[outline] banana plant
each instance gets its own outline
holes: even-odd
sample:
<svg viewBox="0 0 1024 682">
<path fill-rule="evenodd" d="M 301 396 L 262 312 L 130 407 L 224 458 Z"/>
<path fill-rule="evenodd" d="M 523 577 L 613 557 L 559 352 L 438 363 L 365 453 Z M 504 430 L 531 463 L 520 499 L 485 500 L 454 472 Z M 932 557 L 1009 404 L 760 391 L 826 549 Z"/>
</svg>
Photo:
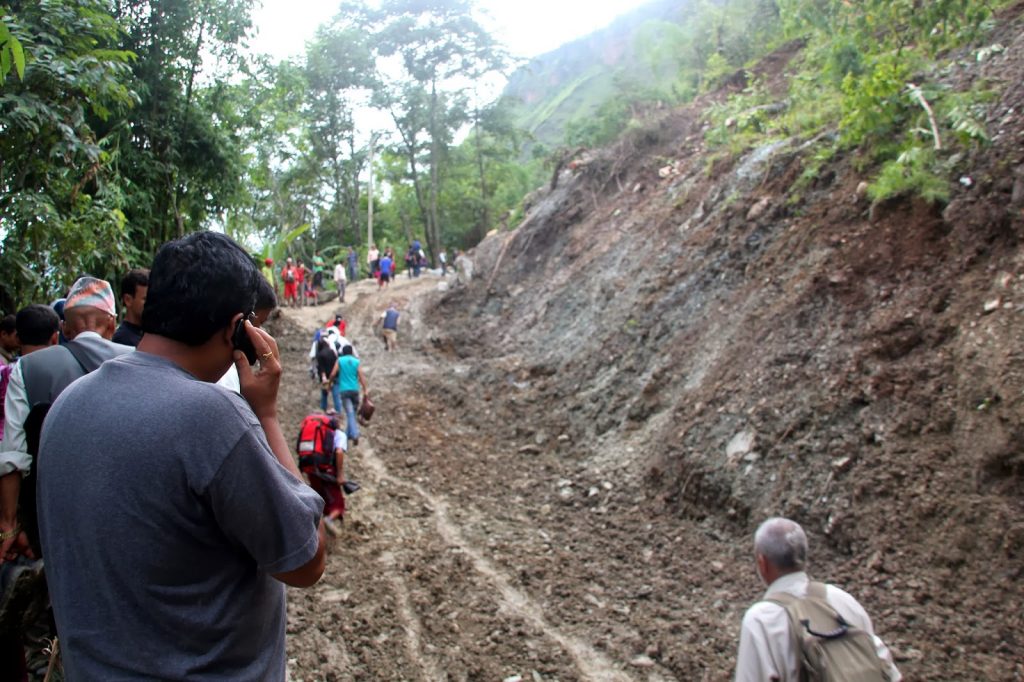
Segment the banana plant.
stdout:
<svg viewBox="0 0 1024 682">
<path fill-rule="evenodd" d="M 264 260 L 269 257 L 273 259 L 275 263 L 279 263 L 285 259 L 289 247 L 293 241 L 310 229 L 310 223 L 305 223 L 281 235 L 273 242 L 265 243 L 261 256 Z"/>
</svg>

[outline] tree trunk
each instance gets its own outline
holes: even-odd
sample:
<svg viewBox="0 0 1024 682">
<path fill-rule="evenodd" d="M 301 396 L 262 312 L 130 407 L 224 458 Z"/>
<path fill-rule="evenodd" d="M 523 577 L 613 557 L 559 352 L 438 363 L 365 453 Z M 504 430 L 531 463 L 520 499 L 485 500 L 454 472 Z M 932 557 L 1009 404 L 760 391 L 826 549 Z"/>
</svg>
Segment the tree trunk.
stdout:
<svg viewBox="0 0 1024 682">
<path fill-rule="evenodd" d="M 360 243 L 361 230 L 359 216 L 360 180 L 361 165 L 357 160 L 353 130 L 349 135 L 348 139 L 349 147 L 349 158 L 352 164 L 351 170 L 347 178 L 348 189 L 347 196 L 347 205 L 354 244 Z"/>
<path fill-rule="evenodd" d="M 341 167 L 341 163 L 336 154 L 332 160 L 332 168 L 334 191 L 334 210 L 337 216 L 338 221 L 339 243 L 345 244 L 345 228 L 343 218 L 346 206 L 345 200 L 344 181 Z M 353 224 L 351 229 L 355 230 L 355 225 Z"/>
<path fill-rule="evenodd" d="M 414 191 L 422 222 L 426 233 L 429 229 L 428 224 L 428 212 L 418 174 L 416 159 L 416 142 L 415 133 L 408 134 L 401 125 L 398 119 L 392 110 L 392 117 L 401 136 L 402 136 L 404 149 L 408 160 L 410 177 L 413 183 Z"/>
<path fill-rule="evenodd" d="M 437 117 L 438 100 L 436 79 L 431 81 L 430 130 L 431 140 L 430 163 L 430 193 L 429 218 L 427 222 L 426 239 L 430 262 L 432 266 L 436 263 L 435 257 L 439 250 L 439 233 L 438 200 L 440 177 L 440 150 Z"/>
<path fill-rule="evenodd" d="M 482 146 L 482 135 L 478 107 L 474 111 L 474 126 L 476 130 L 475 139 L 476 143 L 477 168 L 479 176 L 480 199 L 481 203 L 476 232 L 475 242 L 479 243 L 487 233 L 490 221 L 488 195 Z"/>
</svg>

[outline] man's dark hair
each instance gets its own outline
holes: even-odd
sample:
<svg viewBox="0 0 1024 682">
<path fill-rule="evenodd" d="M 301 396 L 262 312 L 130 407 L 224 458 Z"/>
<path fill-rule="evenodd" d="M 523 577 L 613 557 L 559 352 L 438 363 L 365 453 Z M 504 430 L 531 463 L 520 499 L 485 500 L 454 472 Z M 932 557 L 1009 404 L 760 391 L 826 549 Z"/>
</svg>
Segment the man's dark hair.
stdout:
<svg viewBox="0 0 1024 682">
<path fill-rule="evenodd" d="M 16 329 L 16 316 L 13 314 L 9 314 L 0 319 L 0 332 L 7 333 L 13 333 Z"/>
<path fill-rule="evenodd" d="M 195 233 L 163 245 L 157 253 L 150 273 L 146 305 L 142 315 L 142 327 L 145 333 L 151 333 L 193 346 L 200 346 L 229 324 L 232 317 L 239 313 L 248 314 L 255 306 L 260 274 L 245 251 L 235 242 L 223 234 L 205 231 Z"/>
<path fill-rule="evenodd" d="M 274 310 L 277 306 L 277 300 L 276 295 L 272 287 L 265 277 L 259 276 L 257 283 L 256 301 L 254 306 L 254 310 Z"/>
<path fill-rule="evenodd" d="M 122 296 L 127 295 L 135 296 L 138 285 L 139 286 L 149 287 L 149 281 L 150 269 L 138 268 L 130 271 L 122 278 L 120 287 Z"/>
<path fill-rule="evenodd" d="M 20 310 L 16 317 L 16 328 L 21 345 L 36 346 L 46 345 L 59 327 L 60 320 L 58 314 L 49 306 L 38 304 L 32 304 Z"/>
<path fill-rule="evenodd" d="M 350 345 L 345 345 L 341 350 L 341 355 L 353 355 L 354 351 L 352 346 Z"/>
</svg>

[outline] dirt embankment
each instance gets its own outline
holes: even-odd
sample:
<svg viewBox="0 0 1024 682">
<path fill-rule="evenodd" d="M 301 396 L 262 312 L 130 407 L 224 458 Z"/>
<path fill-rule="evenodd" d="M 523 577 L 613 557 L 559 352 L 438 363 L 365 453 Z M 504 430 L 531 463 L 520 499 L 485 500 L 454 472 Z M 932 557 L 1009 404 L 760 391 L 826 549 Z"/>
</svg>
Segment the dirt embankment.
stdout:
<svg viewBox="0 0 1024 682">
<path fill-rule="evenodd" d="M 992 145 L 967 157 L 951 203 L 943 209 L 904 199 L 873 207 L 857 195 L 862 178 L 845 158 L 826 168 L 798 203 L 788 193 L 801 168 L 802 147 L 791 140 L 707 165 L 699 105 L 675 112 L 615 151 L 600 153 L 538 198 L 521 228 L 488 239 L 472 254 L 477 277 L 467 286 L 439 292 L 437 278 L 404 281 L 386 293 L 360 283 L 358 300 L 345 306 L 381 409 L 350 465 L 366 489 L 354 496 L 345 538 L 335 546 L 327 580 L 312 591 L 292 592 L 289 630 L 292 679 L 614 680 L 727 679 L 731 674 L 741 613 L 761 592 L 749 557 L 751 531 L 766 515 L 785 514 L 803 523 L 812 540 L 812 574 L 845 587 L 861 599 L 909 679 L 1024 679 L 1024 455 L 1024 252 L 1024 90 L 1024 32 L 1011 12 L 993 39 L 1007 48 L 983 62 L 964 60 L 958 79 L 985 79 L 1002 93 L 988 111 Z M 386 355 L 369 328 L 389 296 L 401 300 L 404 324 L 399 352 Z M 302 376 L 311 320 L 291 314 L 279 331 L 287 346 L 290 376 Z M 317 398 L 312 386 L 297 382 L 285 416 L 296 423 Z M 786 59 L 774 59 L 769 76 L 781 82 Z"/>
</svg>

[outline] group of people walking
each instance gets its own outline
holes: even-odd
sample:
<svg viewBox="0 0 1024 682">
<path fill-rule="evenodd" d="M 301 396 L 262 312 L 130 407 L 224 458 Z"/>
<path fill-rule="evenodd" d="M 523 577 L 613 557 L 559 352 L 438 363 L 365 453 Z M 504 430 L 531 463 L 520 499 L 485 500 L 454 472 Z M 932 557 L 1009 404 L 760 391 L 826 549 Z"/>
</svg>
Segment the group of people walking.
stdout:
<svg viewBox="0 0 1024 682">
<path fill-rule="evenodd" d="M 260 326 L 276 303 L 273 289 L 244 250 L 223 234 L 199 232 L 162 246 L 148 271 L 136 271 L 120 283 L 124 320 L 117 326 L 118 307 L 112 286 L 101 278 L 80 277 L 57 305 L 28 304 L 0 326 L 4 419 L 0 459 L 0 621 L 0 680 L 23 680 L 29 677 L 21 621 L 41 589 L 51 606 L 66 680 L 146 678 L 177 679 L 285 679 L 285 585 L 308 588 L 320 578 L 325 566 L 324 498 L 302 477 L 278 419 L 277 397 L 282 368 L 276 341 Z M 238 392 L 216 385 L 234 374 Z"/>
<path fill-rule="evenodd" d="M 305 305 L 319 305 L 319 296 L 323 289 L 324 261 L 317 250 L 314 254 L 311 267 L 307 268 L 303 260 L 299 259 L 295 263 L 291 257 L 287 257 L 284 265 L 279 272 L 275 272 L 273 258 L 267 257 L 264 262 L 262 273 L 265 279 L 274 287 L 275 293 L 283 291 L 284 304 L 293 307 L 301 307 Z M 278 284 L 278 276 L 280 280 L 280 288 Z"/>
<path fill-rule="evenodd" d="M 319 329 L 310 352 L 320 389 L 320 410 L 301 421 L 294 455 L 278 419 L 278 392 L 282 369 L 278 343 L 262 326 L 277 303 L 274 289 L 243 249 L 223 234 L 202 231 L 163 245 L 149 269 L 132 270 L 120 282 L 123 321 L 117 325 L 118 305 L 110 282 L 84 275 L 55 304 L 31 304 L 0 320 L 0 623 L 0 680 L 27 680 L 22 625 L 24 598 L 47 586 L 66 679 L 286 679 L 284 586 L 310 587 L 325 570 L 326 533 L 340 536 L 346 496 L 359 488 L 343 476 L 346 452 L 360 441 L 359 418 L 370 396 L 366 376 L 341 312 Z M 754 563 L 768 590 L 743 617 L 736 670 L 738 682 L 796 681 L 822 667 L 837 679 L 900 680 L 889 649 L 875 633 L 866 610 L 847 592 L 808 577 L 808 539 L 792 519 L 772 518 L 760 525 L 754 536 Z M 393 304 L 378 317 L 388 350 L 397 348 L 398 309 Z"/>
<path fill-rule="evenodd" d="M 359 358 L 351 341 L 346 337 L 347 323 L 340 312 L 316 333 L 310 350 L 311 372 L 320 385 L 320 412 L 306 417 L 301 428 L 305 436 L 300 435 L 300 466 L 326 501 L 325 516 L 328 531 L 337 536 L 341 534 L 341 525 L 345 511 L 345 495 L 360 489 L 357 483 L 344 479 L 344 458 L 350 447 L 358 445 L 360 437 L 359 414 L 370 401 L 368 386 Z M 343 414 L 345 422 L 342 429 L 339 419 Z M 318 435 L 309 436 L 314 430 Z"/>
<path fill-rule="evenodd" d="M 370 244 L 367 254 L 367 265 L 370 275 L 378 281 L 378 288 L 386 288 L 395 278 L 398 262 L 393 248 L 387 247 L 382 251 L 377 248 L 375 244 Z M 420 277 L 423 270 L 429 266 L 429 260 L 419 239 L 412 241 L 403 257 L 407 274 L 410 279 Z M 446 275 L 449 266 L 447 253 L 443 249 L 437 254 L 442 276 Z"/>
<path fill-rule="evenodd" d="M 274 258 L 266 257 L 261 271 L 265 279 L 271 284 L 276 294 L 283 297 L 284 305 L 295 307 L 319 304 L 324 285 L 325 262 L 319 251 L 315 251 L 311 267 L 307 267 L 302 259 L 294 260 L 289 256 L 280 270 L 275 270 Z M 395 278 L 398 261 L 393 248 L 387 247 L 382 251 L 371 243 L 367 252 L 367 273 L 377 281 L 379 289 L 387 288 Z M 337 290 L 339 302 L 345 302 L 347 284 L 358 280 L 358 256 L 353 246 L 349 248 L 344 258 L 337 261 L 331 274 Z M 419 240 L 414 240 L 405 255 L 405 265 L 410 278 L 418 277 L 429 262 Z M 447 254 L 442 250 L 438 256 L 443 275 L 447 274 L 449 265 Z"/>
</svg>

